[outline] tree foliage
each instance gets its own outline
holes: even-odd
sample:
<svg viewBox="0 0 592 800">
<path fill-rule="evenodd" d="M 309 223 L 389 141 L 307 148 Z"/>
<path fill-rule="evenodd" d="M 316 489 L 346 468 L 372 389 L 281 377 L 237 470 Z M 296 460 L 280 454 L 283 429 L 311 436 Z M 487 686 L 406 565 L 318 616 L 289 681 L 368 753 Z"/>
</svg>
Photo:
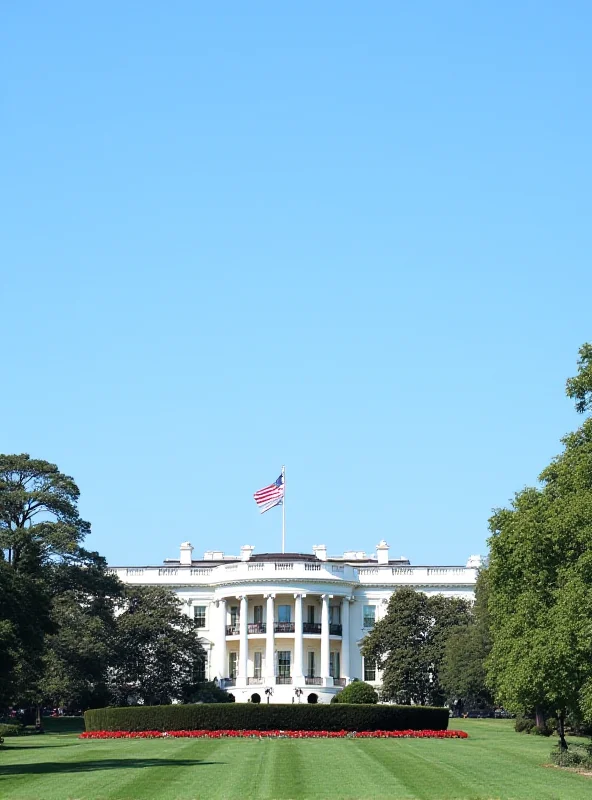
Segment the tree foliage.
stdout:
<svg viewBox="0 0 592 800">
<path fill-rule="evenodd" d="M 116 702 L 125 705 L 132 699 L 148 705 L 170 702 L 174 699 L 187 700 L 195 690 L 195 676 L 205 657 L 196 622 L 183 613 L 181 601 L 170 591 L 161 587 L 126 586 L 120 612 L 116 618 L 117 653 L 109 677 L 110 689 Z"/>
<path fill-rule="evenodd" d="M 376 661 L 382 671 L 382 695 L 384 699 L 406 704 L 411 703 L 438 705 L 445 699 L 445 692 L 439 678 L 447 640 L 453 630 L 459 626 L 468 624 L 471 614 L 469 602 L 458 598 L 447 598 L 441 595 L 428 596 L 409 588 L 401 588 L 390 597 L 385 617 L 377 622 L 374 628 L 364 641 L 362 651 L 365 658 Z"/>
<path fill-rule="evenodd" d="M 453 629 L 447 639 L 442 660 L 441 682 L 448 699 L 457 703 L 481 706 L 490 704 L 493 699 L 486 683 L 486 660 L 491 649 L 491 641 L 487 603 L 488 593 L 487 570 L 482 570 L 478 576 L 475 593 L 475 602 L 469 624 Z"/>
<path fill-rule="evenodd" d="M 78 510 L 79 489 L 72 478 L 60 472 L 55 464 L 21 455 L 0 455 L 0 549 L 7 551 L 7 560 L 16 569 L 33 572 L 53 558 L 75 553 L 77 548 L 90 531 L 89 523 L 81 519 Z"/>
<path fill-rule="evenodd" d="M 567 712 L 592 720 L 592 547 L 592 419 L 587 418 L 579 429 L 563 438 L 564 449 L 539 476 L 540 486 L 526 489 L 516 494 L 509 508 L 496 510 L 490 521 L 490 588 L 489 607 L 493 645 L 488 664 L 488 679 L 498 698 L 508 708 L 518 711 L 546 710 L 556 713 L 560 721 L 560 733 L 563 744 L 562 722 Z M 576 400 L 576 407 L 581 413 L 590 408 L 592 386 L 591 347 L 586 344 L 580 351 L 579 374 L 567 382 L 567 394 Z"/>
<path fill-rule="evenodd" d="M 355 680 L 332 698 L 332 703 L 359 704 L 376 704 L 378 701 L 378 695 L 375 689 L 369 684 L 363 681 Z"/>
</svg>

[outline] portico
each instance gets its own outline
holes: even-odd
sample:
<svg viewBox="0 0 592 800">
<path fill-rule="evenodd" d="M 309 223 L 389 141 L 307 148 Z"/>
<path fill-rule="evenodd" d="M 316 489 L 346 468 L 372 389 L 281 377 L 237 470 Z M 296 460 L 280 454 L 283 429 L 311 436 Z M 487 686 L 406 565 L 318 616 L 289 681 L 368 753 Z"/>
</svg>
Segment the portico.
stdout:
<svg viewBox="0 0 592 800">
<path fill-rule="evenodd" d="M 350 648 L 349 609 L 352 596 L 304 591 L 289 592 L 256 592 L 224 597 L 218 601 L 219 616 L 213 646 L 218 652 L 218 679 L 225 687 L 233 686 L 237 690 L 253 686 L 294 687 L 320 686 L 325 688 L 342 687 L 349 681 Z"/>
</svg>

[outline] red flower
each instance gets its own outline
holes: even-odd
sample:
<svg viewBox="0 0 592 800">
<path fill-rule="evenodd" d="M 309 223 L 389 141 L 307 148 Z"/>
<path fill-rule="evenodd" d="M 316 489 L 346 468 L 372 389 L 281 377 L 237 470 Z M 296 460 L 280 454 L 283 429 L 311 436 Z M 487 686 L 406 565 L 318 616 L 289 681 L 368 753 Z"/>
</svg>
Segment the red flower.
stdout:
<svg viewBox="0 0 592 800">
<path fill-rule="evenodd" d="M 270 730 L 266 731 L 252 730 L 182 730 L 178 731 L 98 731 L 84 732 L 79 737 L 83 739 L 112 739 L 133 738 L 148 739 L 169 737 L 174 738 L 330 738 L 429 738 L 449 739 L 454 738 L 464 739 L 468 738 L 468 734 L 463 731 L 452 730 L 440 731 L 425 730 L 365 731 L 340 731 Z"/>
</svg>

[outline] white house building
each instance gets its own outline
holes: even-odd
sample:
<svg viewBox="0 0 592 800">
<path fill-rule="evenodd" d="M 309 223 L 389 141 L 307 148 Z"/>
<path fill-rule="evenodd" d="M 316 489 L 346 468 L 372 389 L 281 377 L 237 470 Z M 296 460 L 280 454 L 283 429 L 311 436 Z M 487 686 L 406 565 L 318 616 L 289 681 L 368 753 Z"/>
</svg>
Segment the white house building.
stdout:
<svg viewBox="0 0 592 800">
<path fill-rule="evenodd" d="M 167 559 L 162 566 L 110 568 L 124 583 L 168 586 L 182 599 L 187 612 L 199 623 L 207 658 L 203 679 L 215 680 L 234 695 L 237 702 L 330 702 L 332 696 L 355 677 L 380 687 L 380 674 L 373 663 L 365 663 L 360 651 L 361 642 L 377 620 L 384 615 L 389 598 L 397 588 L 405 585 L 429 594 L 472 598 L 481 558 L 472 555 L 465 566 L 412 566 L 407 558 L 390 559 L 387 542 L 381 540 L 374 555 L 349 550 L 338 556 L 328 556 L 325 545 L 313 546 L 313 554 L 293 553 L 255 554 L 252 546 L 242 546 L 240 557 L 229 556 L 220 551 L 208 551 L 200 561 L 193 558 L 193 546 L 187 541 L 180 546 L 180 559 Z"/>
</svg>

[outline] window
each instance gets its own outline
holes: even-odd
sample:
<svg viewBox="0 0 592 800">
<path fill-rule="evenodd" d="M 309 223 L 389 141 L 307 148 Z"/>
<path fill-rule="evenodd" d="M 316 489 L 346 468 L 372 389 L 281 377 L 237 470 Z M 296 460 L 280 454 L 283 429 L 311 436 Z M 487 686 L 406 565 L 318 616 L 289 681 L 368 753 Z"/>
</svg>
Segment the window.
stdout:
<svg viewBox="0 0 592 800">
<path fill-rule="evenodd" d="M 202 683 L 206 681 L 207 661 L 207 656 L 205 656 L 202 662 L 201 661 L 195 666 L 193 680 L 197 683 Z"/>
<path fill-rule="evenodd" d="M 330 676 L 334 678 L 340 678 L 340 653 L 337 651 L 331 651 L 330 654 Z"/>
<path fill-rule="evenodd" d="M 329 624 L 341 624 L 340 613 L 341 609 L 340 606 L 333 605 L 329 607 Z"/>
<path fill-rule="evenodd" d="M 376 662 L 364 659 L 364 681 L 372 682 L 376 681 Z"/>
<path fill-rule="evenodd" d="M 278 623 L 291 623 L 291 605 L 278 605 Z"/>
<path fill-rule="evenodd" d="M 258 651 L 255 651 L 254 656 L 254 677 L 260 679 L 262 676 L 262 652 Z"/>
<path fill-rule="evenodd" d="M 372 605 L 365 605 L 363 608 L 363 628 L 371 628 L 375 625 L 376 607 Z"/>
<path fill-rule="evenodd" d="M 258 606 L 254 606 L 254 623 L 257 624 L 262 624 L 263 622 L 263 606 L 261 605 L 256 605 Z"/>
<path fill-rule="evenodd" d="M 206 606 L 194 606 L 194 619 L 197 624 L 197 627 L 202 628 L 206 628 Z"/>
<path fill-rule="evenodd" d="M 307 677 L 315 677 L 315 651 L 309 651 L 307 661 Z"/>
<path fill-rule="evenodd" d="M 291 651 L 278 651 L 278 675 L 281 677 L 289 677 L 290 675 Z"/>
<path fill-rule="evenodd" d="M 228 657 L 229 655 L 229 678 L 236 679 L 237 675 L 238 653 L 236 652 L 229 652 Z"/>
<path fill-rule="evenodd" d="M 307 608 L 307 622 L 311 624 L 314 624 L 315 620 L 315 606 L 313 605 L 308 605 Z"/>
<path fill-rule="evenodd" d="M 232 606 L 230 610 L 231 626 L 236 627 L 238 623 L 239 617 L 239 610 L 237 606 Z"/>
</svg>

